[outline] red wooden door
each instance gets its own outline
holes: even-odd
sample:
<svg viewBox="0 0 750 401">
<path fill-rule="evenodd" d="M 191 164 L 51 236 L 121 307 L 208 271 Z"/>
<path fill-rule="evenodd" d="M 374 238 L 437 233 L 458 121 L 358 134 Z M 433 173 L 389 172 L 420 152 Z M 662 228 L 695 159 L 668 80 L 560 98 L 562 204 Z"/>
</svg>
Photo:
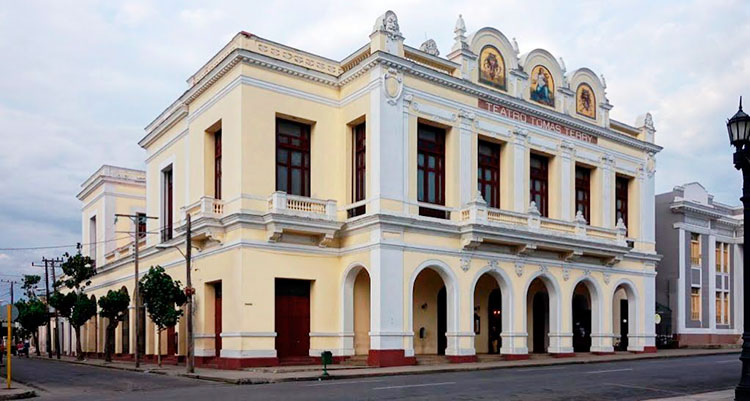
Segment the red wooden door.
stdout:
<svg viewBox="0 0 750 401">
<path fill-rule="evenodd" d="M 276 280 L 275 312 L 276 344 L 278 358 L 293 357 L 305 357 L 309 356 L 310 309 L 309 282 L 302 280 Z"/>
<path fill-rule="evenodd" d="M 175 328 L 176 327 L 172 326 L 167 328 L 167 355 L 171 356 L 176 355 L 177 351 L 177 340 L 176 335 Z"/>
<path fill-rule="evenodd" d="M 215 309 L 214 313 L 215 339 L 215 356 L 219 357 L 222 346 L 221 336 L 222 326 L 222 287 L 220 283 L 215 285 Z"/>
</svg>

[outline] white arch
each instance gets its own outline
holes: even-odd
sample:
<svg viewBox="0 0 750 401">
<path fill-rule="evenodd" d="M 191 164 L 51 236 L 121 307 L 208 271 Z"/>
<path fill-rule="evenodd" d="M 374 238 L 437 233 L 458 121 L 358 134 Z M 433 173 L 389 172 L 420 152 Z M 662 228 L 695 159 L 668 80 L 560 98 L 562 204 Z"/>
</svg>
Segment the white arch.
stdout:
<svg viewBox="0 0 750 401">
<path fill-rule="evenodd" d="M 512 324 L 515 311 L 513 303 L 513 290 L 510 278 L 504 270 L 496 266 L 488 264 L 477 272 L 474 277 L 470 287 L 469 302 L 467 311 L 469 312 L 468 316 L 473 316 L 474 310 L 474 297 L 478 281 L 484 274 L 488 274 L 495 279 L 501 292 L 502 328 L 502 332 L 512 332 Z"/>
<path fill-rule="evenodd" d="M 364 270 L 371 277 L 370 271 L 363 262 L 353 262 L 344 270 L 341 281 L 340 288 L 340 294 L 341 306 L 340 313 L 342 344 L 341 354 L 345 355 L 354 355 L 354 295 L 353 290 L 356 279 L 360 272 Z"/>
<path fill-rule="evenodd" d="M 533 281 L 538 278 L 541 279 L 548 293 L 549 303 L 549 330 L 548 334 L 550 339 L 549 344 L 548 351 L 560 352 L 559 347 L 555 346 L 552 338 L 561 335 L 562 328 L 560 316 L 561 316 L 561 290 L 559 284 L 555 278 L 547 272 L 537 271 L 530 276 L 524 286 L 524 295 L 525 293 L 523 312 L 523 323 L 522 328 L 528 329 L 528 303 L 529 289 Z"/>
<path fill-rule="evenodd" d="M 614 309 L 614 297 L 619 288 L 622 287 L 625 291 L 628 302 L 628 350 L 640 351 L 643 348 L 638 340 L 640 331 L 640 322 L 638 318 L 638 311 L 640 304 L 640 297 L 638 293 L 637 288 L 631 280 L 626 278 L 622 278 L 616 282 L 610 295 L 610 303 Z"/>
<path fill-rule="evenodd" d="M 592 339 L 591 351 L 594 352 L 601 351 L 596 337 L 601 335 L 604 331 L 604 324 L 603 313 L 604 309 L 603 302 L 603 292 L 598 282 L 589 276 L 583 276 L 573 283 L 569 299 L 569 305 L 572 307 L 573 298 L 575 294 L 575 290 L 579 283 L 583 283 L 588 290 L 591 301 L 591 341 Z"/>
<path fill-rule="evenodd" d="M 458 281 L 453 271 L 448 264 L 440 260 L 435 259 L 431 259 L 421 263 L 414 271 L 411 276 L 409 283 L 409 289 L 406 304 L 407 315 L 405 332 L 413 331 L 413 297 L 415 281 L 420 273 L 424 270 L 429 268 L 435 271 L 441 278 L 446 288 L 446 328 L 448 334 L 454 334 L 458 332 L 459 300 L 459 294 Z M 455 345 L 451 343 L 451 335 L 447 335 L 448 339 L 448 346 L 446 350 L 446 355 L 455 355 L 458 351 Z M 412 338 L 410 350 L 407 350 L 407 356 L 413 356 L 413 337 L 414 333 L 412 332 Z"/>
</svg>

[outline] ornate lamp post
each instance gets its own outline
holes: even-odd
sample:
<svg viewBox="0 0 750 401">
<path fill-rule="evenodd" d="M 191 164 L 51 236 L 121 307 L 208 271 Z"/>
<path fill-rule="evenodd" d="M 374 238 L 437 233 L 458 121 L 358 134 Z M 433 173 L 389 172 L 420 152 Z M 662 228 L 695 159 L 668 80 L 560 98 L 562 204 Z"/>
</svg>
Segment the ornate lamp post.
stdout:
<svg viewBox="0 0 750 401">
<path fill-rule="evenodd" d="M 739 110 L 732 118 L 727 121 L 727 126 L 730 142 L 736 149 L 734 156 L 734 164 L 735 168 L 742 171 L 743 177 L 743 191 L 741 200 L 744 208 L 744 222 L 750 221 L 750 117 L 742 109 L 742 100 L 740 96 Z M 743 344 L 740 359 L 742 363 L 741 379 L 735 390 L 735 400 L 750 400 L 750 261 L 749 257 L 743 257 Z M 744 249 L 748 249 L 750 234 L 745 228 L 743 245 Z"/>
</svg>

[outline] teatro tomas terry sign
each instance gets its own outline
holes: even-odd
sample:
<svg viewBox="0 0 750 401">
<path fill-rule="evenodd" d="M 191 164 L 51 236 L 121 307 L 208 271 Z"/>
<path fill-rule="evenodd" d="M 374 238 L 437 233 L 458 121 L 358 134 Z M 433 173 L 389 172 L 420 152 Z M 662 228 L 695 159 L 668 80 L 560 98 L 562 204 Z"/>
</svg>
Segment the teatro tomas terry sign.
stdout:
<svg viewBox="0 0 750 401">
<path fill-rule="evenodd" d="M 577 139 L 586 142 L 596 144 L 598 139 L 596 137 L 573 128 L 519 111 L 508 108 L 504 106 L 491 103 L 482 99 L 478 99 L 478 107 L 485 110 L 495 113 L 507 118 L 531 125 Z"/>
</svg>

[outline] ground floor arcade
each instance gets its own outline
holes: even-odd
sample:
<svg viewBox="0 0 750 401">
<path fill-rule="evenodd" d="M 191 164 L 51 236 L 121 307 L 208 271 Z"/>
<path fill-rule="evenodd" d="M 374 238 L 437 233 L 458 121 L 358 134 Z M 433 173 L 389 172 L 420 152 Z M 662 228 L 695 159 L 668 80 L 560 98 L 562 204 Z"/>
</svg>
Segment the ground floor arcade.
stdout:
<svg viewBox="0 0 750 401">
<path fill-rule="evenodd" d="M 477 354 L 499 354 L 508 359 L 524 359 L 531 353 L 547 353 L 562 357 L 582 352 L 611 353 L 618 349 L 635 352 L 654 351 L 653 314 L 653 292 L 654 274 L 639 261 L 625 261 L 613 267 L 486 254 L 436 256 L 430 253 L 383 247 L 353 255 L 304 255 L 244 249 L 196 258 L 193 276 L 195 289 L 195 350 L 198 363 L 228 368 L 311 362 L 327 349 L 338 360 L 359 356 L 375 366 L 413 364 L 418 355 L 443 355 L 452 362 L 475 361 Z M 116 354 L 122 358 L 132 357 L 137 340 L 147 359 L 157 354 L 157 330 L 142 310 L 141 317 L 146 323 L 136 335 L 134 307 L 129 315 L 116 331 Z M 162 333 L 161 354 L 179 362 L 186 353 L 185 320 Z M 81 329 L 84 353 L 104 353 L 105 320 L 97 317 Z M 132 294 L 131 278 L 124 269 L 115 281 Z M 101 278 L 90 290 L 95 297 L 113 287 Z M 185 264 L 165 264 L 168 272 L 180 281 Z"/>
</svg>

